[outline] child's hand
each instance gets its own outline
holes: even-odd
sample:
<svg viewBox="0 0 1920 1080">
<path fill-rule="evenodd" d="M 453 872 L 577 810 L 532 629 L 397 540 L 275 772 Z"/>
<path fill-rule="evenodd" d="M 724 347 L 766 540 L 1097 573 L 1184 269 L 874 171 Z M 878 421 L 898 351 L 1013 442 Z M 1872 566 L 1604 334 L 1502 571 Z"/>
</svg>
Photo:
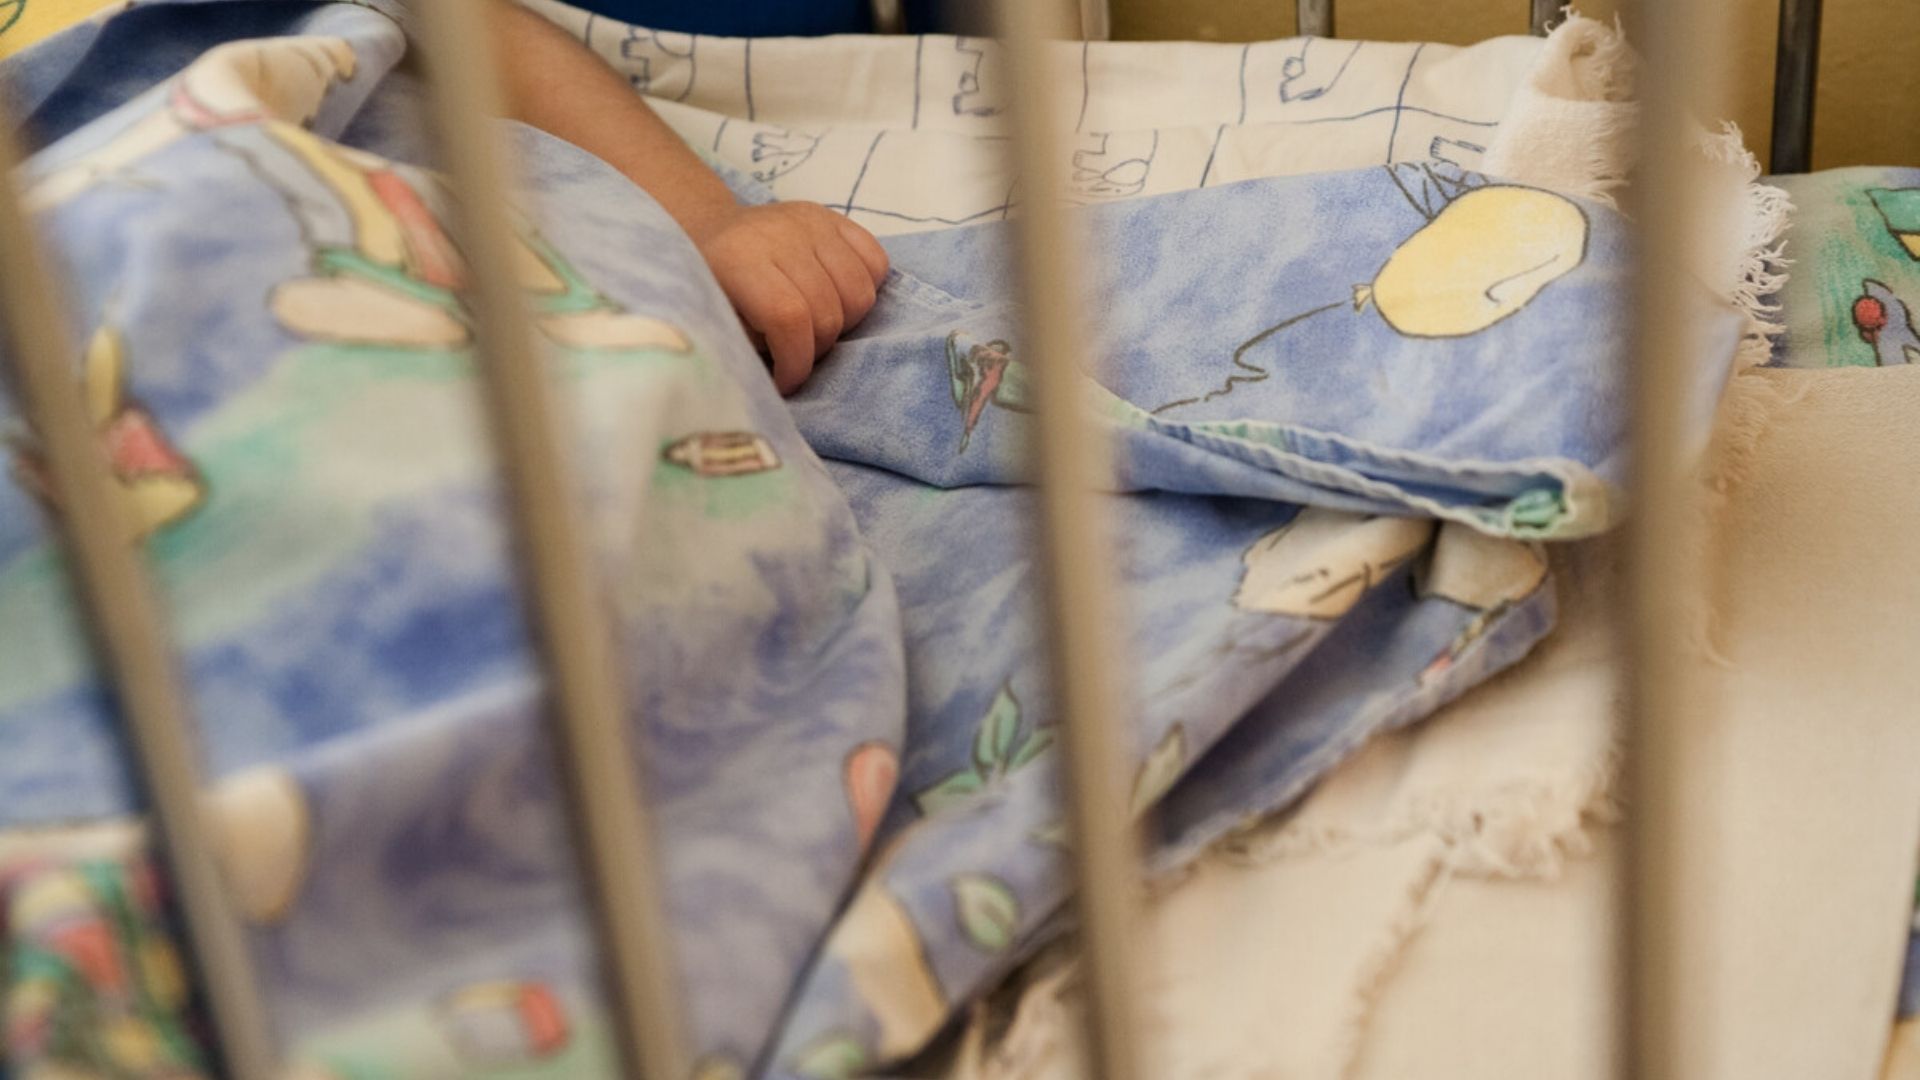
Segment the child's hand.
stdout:
<svg viewBox="0 0 1920 1080">
<path fill-rule="evenodd" d="M 632 91 L 631 84 L 566 31 L 513 2 L 486 4 L 503 69 L 512 116 L 595 154 L 650 194 L 690 235 L 748 328 L 773 355 L 776 385 L 789 394 L 805 380 L 818 356 L 870 311 L 889 264 L 884 251 L 868 232 L 841 215 L 815 204 L 796 202 L 741 208 L 722 180 Z"/>
<path fill-rule="evenodd" d="M 888 268 L 887 254 L 870 233 L 844 216 L 812 202 L 787 202 L 733 209 L 691 234 L 716 278 L 752 333 L 762 340 L 773 359 L 775 384 L 783 394 L 795 392 L 811 372 L 816 359 L 871 310 Z"/>
</svg>

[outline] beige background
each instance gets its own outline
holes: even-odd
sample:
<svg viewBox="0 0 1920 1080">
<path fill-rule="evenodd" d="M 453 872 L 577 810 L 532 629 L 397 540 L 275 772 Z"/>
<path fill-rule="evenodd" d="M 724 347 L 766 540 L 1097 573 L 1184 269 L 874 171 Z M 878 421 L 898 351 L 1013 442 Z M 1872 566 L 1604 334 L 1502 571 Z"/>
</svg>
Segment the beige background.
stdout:
<svg viewBox="0 0 1920 1080">
<path fill-rule="evenodd" d="M 1815 126 L 1814 168 L 1860 164 L 1920 166 L 1920 0 L 1826 0 Z M 1526 32 L 1526 0 L 1337 0 L 1338 30 L 1340 37 L 1391 40 L 1429 40 L 1464 44 L 1500 34 Z M 1291 36 L 1295 17 L 1293 0 L 1111 0 L 1115 38 L 1133 39 L 1253 40 Z M 1739 122 L 1751 147 L 1765 160 L 1768 149 L 1778 0 L 1706 0 L 1726 6 L 1731 32 L 1726 44 L 1731 64 L 1722 114 Z M 1610 18 L 1625 6 L 1622 0 L 1585 0 L 1578 6 L 1586 15 Z"/>
</svg>

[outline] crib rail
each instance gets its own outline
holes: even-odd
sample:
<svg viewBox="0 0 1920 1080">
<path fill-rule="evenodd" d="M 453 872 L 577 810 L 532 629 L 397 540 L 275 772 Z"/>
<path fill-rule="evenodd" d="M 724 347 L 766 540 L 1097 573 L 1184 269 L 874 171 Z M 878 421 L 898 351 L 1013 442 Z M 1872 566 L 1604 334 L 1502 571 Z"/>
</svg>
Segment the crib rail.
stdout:
<svg viewBox="0 0 1920 1080">
<path fill-rule="evenodd" d="M 1015 221 L 1017 277 L 1036 399 L 1034 469 L 1039 488 L 1037 560 L 1043 585 L 1049 682 L 1057 701 L 1085 981 L 1089 1075 L 1108 1080 L 1145 1080 L 1157 1074 L 1143 1063 L 1136 1041 L 1139 898 L 1138 845 L 1123 781 L 1130 773 L 1126 743 L 1133 733 L 1123 673 L 1132 667 L 1117 662 L 1113 592 L 1104 578 L 1113 565 L 1098 483 L 1107 467 L 1105 447 L 1082 406 L 1078 357 L 1089 356 L 1082 319 L 1079 258 L 1061 197 L 1067 188 L 1056 97 L 1069 80 L 1053 66 L 1063 55 L 1048 44 L 1071 35 L 1049 6 L 1024 0 L 996 0 L 995 9 L 1012 75 L 1011 143 L 1018 189 L 1037 195 L 1024 201 Z"/>
<path fill-rule="evenodd" d="M 1775 174 L 1806 172 L 1811 166 L 1814 113 L 1822 8 L 1822 0 L 1780 0 L 1770 167 Z"/>
<path fill-rule="evenodd" d="M 632 715 L 615 662 L 611 625 L 595 579 L 555 389 L 534 343 L 534 331 L 518 279 L 511 228 L 504 213 L 509 174 L 489 120 L 502 112 L 502 97 L 485 18 L 474 19 L 469 0 L 414 0 L 431 119 L 455 196 L 452 231 L 467 256 L 476 359 L 506 483 L 525 600 L 538 641 L 549 701 L 545 716 L 559 763 L 579 871 L 586 887 L 617 1051 L 628 1075 L 641 1080 L 681 1080 L 689 1074 L 675 989 L 677 983 L 648 816 L 627 719 Z"/>
<path fill-rule="evenodd" d="M 1336 33 L 1334 0 L 1296 0 L 1297 33 L 1301 36 L 1333 37 Z"/>
<path fill-rule="evenodd" d="M 1530 0 L 1530 33 L 1539 36 L 1544 36 L 1555 18 L 1565 6 L 1563 0 Z"/>
<path fill-rule="evenodd" d="M 1689 267 L 1714 203 L 1694 141 L 1696 120 L 1711 97 L 1721 53 L 1711 45 L 1728 38 L 1727 6 L 1708 0 L 1639 0 L 1636 12 L 1645 62 L 1640 87 L 1639 164 L 1627 194 L 1634 224 L 1632 476 L 1630 482 L 1632 513 L 1627 529 L 1629 575 L 1624 644 L 1628 720 L 1625 733 L 1626 871 L 1619 880 L 1623 930 L 1619 940 L 1621 1075 L 1639 1080 L 1679 1080 L 1702 1073 L 1703 1003 L 1680 958 L 1700 955 L 1699 927 L 1689 923 L 1684 898 L 1697 882 L 1699 824 L 1687 799 L 1687 781 L 1709 773 L 1693 728 L 1699 699 L 1688 661 L 1686 598 L 1697 594 L 1702 579 L 1695 533 L 1703 526 L 1689 508 L 1697 499 L 1685 448 L 1690 376 L 1700 361 L 1692 350 Z"/>
</svg>

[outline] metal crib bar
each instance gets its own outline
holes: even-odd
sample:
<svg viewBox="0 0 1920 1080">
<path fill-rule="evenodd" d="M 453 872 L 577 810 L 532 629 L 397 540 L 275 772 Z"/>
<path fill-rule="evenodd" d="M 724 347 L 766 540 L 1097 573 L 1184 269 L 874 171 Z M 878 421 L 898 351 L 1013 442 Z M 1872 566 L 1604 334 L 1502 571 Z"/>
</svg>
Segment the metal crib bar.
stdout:
<svg viewBox="0 0 1920 1080">
<path fill-rule="evenodd" d="M 875 34 L 900 34 L 906 31 L 906 20 L 902 0 L 869 0 L 869 9 Z"/>
<path fill-rule="evenodd" d="M 456 194 L 451 223 L 467 257 L 481 384 L 502 460 L 530 619 L 536 632 L 549 694 L 547 716 L 600 952 L 609 1013 L 624 1074 L 642 1080 L 684 1080 L 688 1075 L 670 939 L 645 802 L 627 726 L 630 712 L 616 664 L 611 626 L 588 554 L 587 531 L 548 374 L 536 346 L 524 296 L 514 273 L 517 239 L 504 211 L 510 174 L 489 121 L 501 113 L 502 96 L 484 18 L 475 18 L 470 0 L 415 0 L 429 111 Z"/>
<path fill-rule="evenodd" d="M 1716 77 L 1717 44 L 1728 39 L 1727 14 L 1721 0 L 1637 0 L 1643 54 L 1639 165 L 1629 194 L 1635 228 L 1633 454 L 1626 633 L 1628 722 L 1626 731 L 1627 857 L 1619 898 L 1624 918 L 1621 947 L 1621 1075 L 1636 1080 L 1679 1080 L 1700 1073 L 1701 986 L 1687 981 L 1683 947 L 1698 945 L 1698 926 L 1688 922 L 1684 898 L 1692 878 L 1702 802 L 1688 799 L 1688 780 L 1702 774 L 1697 739 L 1688 737 L 1700 703 L 1689 662 L 1685 598 L 1699 590 L 1694 483 L 1686 425 L 1690 404 L 1689 382 L 1703 359 L 1690 353 L 1699 285 L 1690 278 L 1703 221 L 1713 218 L 1713 205 L 1693 137 Z"/>
<path fill-rule="evenodd" d="M 219 847 L 203 797 L 190 720 L 162 615 L 140 548 L 111 489 L 108 466 L 74 374 L 75 351 L 63 325 L 64 306 L 12 179 L 21 158 L 12 125 L 0 119 L 0 335 L 6 339 L 20 407 L 36 432 L 60 509 L 57 516 L 76 596 L 101 673 L 112 689 L 142 792 L 150 804 L 157 851 L 182 919 L 185 951 L 211 1013 L 215 1068 L 236 1080 L 265 1080 L 273 1074 L 275 1050 L 247 943 L 218 864 Z"/>
<path fill-rule="evenodd" d="M 1038 494 L 1038 537 L 1051 682 L 1058 704 L 1087 998 L 1086 1016 L 1091 1077 L 1130 1080 L 1152 1075 L 1136 1054 L 1137 985 L 1135 949 L 1141 924 L 1138 841 L 1128 806 L 1130 711 L 1108 634 L 1117 614 L 1104 569 L 1111 566 L 1102 497 L 1095 491 L 1108 466 L 1101 437 L 1084 416 L 1078 358 L 1086 354 L 1075 239 L 1060 196 L 1066 189 L 1064 143 L 1058 138 L 1058 88 L 1066 82 L 1057 41 L 1071 33 L 1052 6 L 1023 0 L 995 0 L 997 24 L 1007 52 L 1014 108 L 1008 115 L 1020 189 L 1027 193 L 1016 218 L 1017 277 L 1024 299 L 1024 347 L 1037 396 L 1033 433 Z"/>
<path fill-rule="evenodd" d="M 1080 0 L 1079 7 L 1080 37 L 1087 41 L 1104 41 L 1111 39 L 1111 5 L 1108 0 Z"/>
<path fill-rule="evenodd" d="M 1530 32 L 1536 36 L 1546 36 L 1550 25 L 1564 8 L 1566 0 L 1530 0 Z"/>
<path fill-rule="evenodd" d="M 1296 0 L 1297 32 L 1299 36 L 1335 37 L 1335 0 Z"/>
<path fill-rule="evenodd" d="M 1810 169 L 1820 33 L 1822 21 L 1822 0 L 1780 0 L 1770 167 L 1774 174 L 1806 172 Z"/>
</svg>

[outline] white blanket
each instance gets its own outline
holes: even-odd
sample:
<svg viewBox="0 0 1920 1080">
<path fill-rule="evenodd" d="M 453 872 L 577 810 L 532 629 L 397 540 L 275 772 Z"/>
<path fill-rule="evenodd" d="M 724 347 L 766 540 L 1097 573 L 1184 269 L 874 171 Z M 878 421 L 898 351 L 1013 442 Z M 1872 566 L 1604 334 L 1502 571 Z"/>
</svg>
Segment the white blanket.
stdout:
<svg viewBox="0 0 1920 1080">
<path fill-rule="evenodd" d="M 1604 1080 L 1612 916 L 1605 876 L 1593 859 L 1593 824 L 1611 819 L 1612 735 L 1617 695 L 1609 600 L 1618 587 L 1616 543 L 1605 538 L 1555 552 L 1562 624 L 1526 662 L 1472 692 L 1423 725 L 1377 740 L 1327 780 L 1291 817 L 1267 824 L 1211 853 L 1187 880 L 1154 900 L 1149 961 L 1152 1011 L 1142 1034 L 1156 1056 L 1149 1075 L 1168 1080 L 1549 1076 L 1562 1080 Z M 1055 974 L 1026 991 L 1007 1036 L 968 1055 L 956 1075 L 965 1080 L 1077 1080 L 1078 1026 L 1071 974 Z M 1516 1022 L 1491 1044 L 1485 1036 L 1501 1019 Z"/>
</svg>

